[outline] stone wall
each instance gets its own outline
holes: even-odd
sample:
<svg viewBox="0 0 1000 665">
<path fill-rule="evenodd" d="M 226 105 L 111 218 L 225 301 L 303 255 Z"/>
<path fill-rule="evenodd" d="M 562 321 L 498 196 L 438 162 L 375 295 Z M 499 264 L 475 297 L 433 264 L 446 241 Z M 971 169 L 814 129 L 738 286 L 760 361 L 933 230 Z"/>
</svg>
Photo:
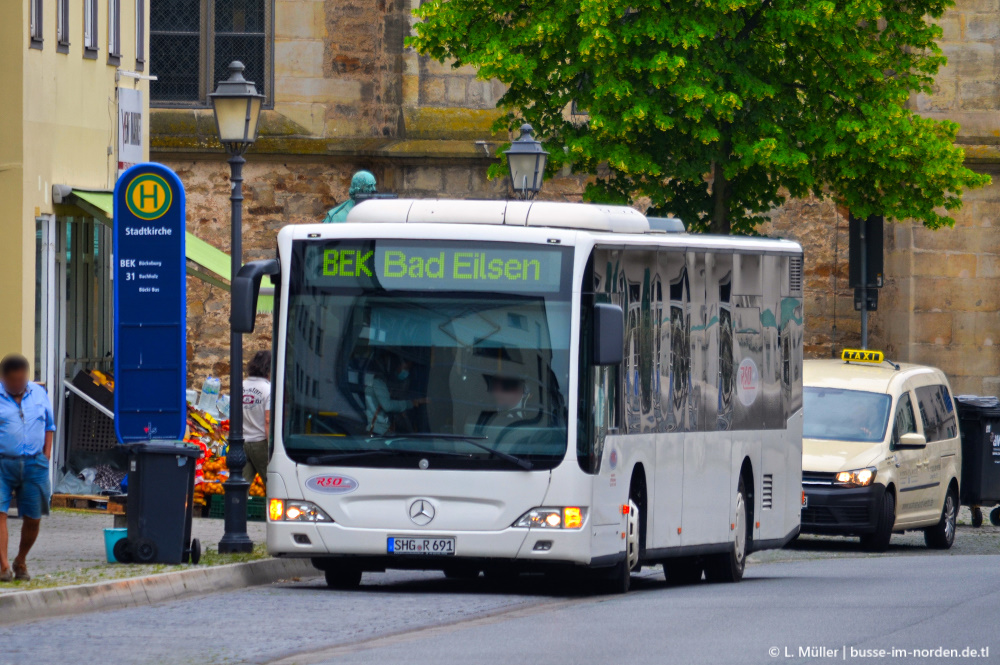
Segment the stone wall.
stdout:
<svg viewBox="0 0 1000 665">
<path fill-rule="evenodd" d="M 794 240 L 802 244 L 804 255 L 804 305 L 805 327 L 804 352 L 807 358 L 828 358 L 846 347 L 857 347 L 860 343 L 860 314 L 853 309 L 853 290 L 848 287 L 848 219 L 845 211 L 837 207 L 832 200 L 811 198 L 794 200 L 771 213 L 769 222 L 761 226 L 759 230 L 763 235 Z"/>
<path fill-rule="evenodd" d="M 327 209 L 346 198 L 350 175 L 361 167 L 375 172 L 382 190 L 415 197 L 499 198 L 506 183 L 488 181 L 484 174 L 497 145 L 509 137 L 491 131 L 503 85 L 478 80 L 470 67 L 457 69 L 423 58 L 403 46 L 418 0 L 275 0 L 275 107 L 263 113 L 261 135 L 246 164 L 245 260 L 270 254 L 276 230 L 286 224 L 319 221 Z M 939 365 L 953 379 L 956 391 L 1000 394 L 1000 356 L 993 345 L 1000 333 L 1000 291 L 995 282 L 1000 266 L 1000 184 L 968 195 L 955 227 L 933 232 L 906 222 L 886 224 L 886 281 L 878 311 L 871 315 L 871 346 L 885 349 L 893 359 Z M 913 107 L 925 116 L 958 120 L 970 164 L 990 172 L 1000 164 L 1000 88 L 996 73 L 1000 57 L 1000 0 L 961 0 L 942 19 L 942 48 L 949 58 L 930 95 L 914 95 Z M 829 200 L 805 199 L 774 210 L 762 233 L 799 240 L 805 249 L 806 354 L 824 358 L 860 342 L 860 321 L 847 280 L 848 262 L 847 215 Z M 151 114 L 151 157 L 177 169 L 188 190 L 189 230 L 228 253 L 228 169 L 220 157 L 210 110 L 154 109 Z M 228 375 L 227 295 L 221 290 L 190 279 L 189 357 L 193 384 L 209 371 L 224 378 Z M 586 177 L 562 176 L 546 182 L 544 197 L 579 201 Z M 264 323 L 247 343 L 248 351 L 270 345 L 270 326 Z"/>
</svg>

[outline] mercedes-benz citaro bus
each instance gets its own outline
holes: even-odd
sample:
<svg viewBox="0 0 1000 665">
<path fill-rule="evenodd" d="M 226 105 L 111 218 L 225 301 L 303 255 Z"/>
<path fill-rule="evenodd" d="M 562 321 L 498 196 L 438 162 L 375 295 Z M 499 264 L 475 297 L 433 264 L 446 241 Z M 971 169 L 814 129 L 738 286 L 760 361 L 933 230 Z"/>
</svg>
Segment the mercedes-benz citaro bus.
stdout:
<svg viewBox="0 0 1000 665">
<path fill-rule="evenodd" d="M 430 200 L 371 200 L 354 207 L 344 224 L 287 226 L 278 233 L 278 259 L 249 263 L 233 286 L 235 327 L 250 332 L 261 275 L 270 274 L 275 285 L 273 443 L 268 469 L 267 550 L 277 557 L 309 557 L 335 588 L 357 587 L 363 572 L 394 568 L 443 570 L 449 577 L 502 576 L 531 571 L 580 572 L 606 591 L 624 592 L 640 566 L 661 563 L 673 582 L 740 580 L 750 551 L 784 546 L 800 528 L 802 436 L 802 249 L 791 241 L 664 232 L 675 220 L 652 220 L 627 207 L 545 202 Z"/>
</svg>

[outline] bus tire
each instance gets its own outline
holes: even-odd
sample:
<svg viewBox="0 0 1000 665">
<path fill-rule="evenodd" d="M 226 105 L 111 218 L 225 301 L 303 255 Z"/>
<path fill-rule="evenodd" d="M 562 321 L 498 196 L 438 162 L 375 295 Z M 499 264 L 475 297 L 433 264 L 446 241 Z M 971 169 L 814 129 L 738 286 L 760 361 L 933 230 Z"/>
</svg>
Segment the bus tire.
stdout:
<svg viewBox="0 0 1000 665">
<path fill-rule="evenodd" d="M 879 553 L 887 551 L 892 534 L 895 521 L 895 499 L 893 493 L 887 490 L 884 494 L 881 505 L 878 511 L 875 532 L 861 536 L 860 540 L 862 548 L 869 552 Z"/>
<path fill-rule="evenodd" d="M 924 530 L 924 536 L 927 547 L 934 549 L 950 549 L 954 542 L 958 510 L 958 496 L 953 487 L 949 487 L 943 505 L 939 522 L 935 525 Z"/>
<path fill-rule="evenodd" d="M 702 580 L 703 566 L 701 561 L 698 557 L 690 556 L 666 559 L 663 563 L 664 571 L 667 583 L 671 585 L 685 585 L 696 584 Z"/>
<path fill-rule="evenodd" d="M 729 583 L 738 582 L 742 579 L 745 569 L 747 552 L 751 535 L 745 487 L 742 477 L 738 485 L 733 525 L 734 539 L 730 551 L 709 556 L 705 563 L 705 576 L 707 581 Z"/>
<path fill-rule="evenodd" d="M 641 520 L 640 509 L 631 498 L 628 503 L 629 511 L 626 521 L 625 542 L 626 546 L 624 559 L 602 575 L 599 586 L 602 593 L 611 594 L 623 594 L 628 592 L 630 588 L 632 571 L 639 568 L 640 544 L 640 528 Z"/>
<path fill-rule="evenodd" d="M 451 568 L 447 568 L 443 571 L 446 578 L 452 580 L 471 580 L 479 578 L 481 570 L 475 568 L 459 567 L 455 567 Z"/>
<path fill-rule="evenodd" d="M 982 510 L 980 506 L 973 506 L 970 508 L 971 514 L 971 523 L 974 528 L 981 528 L 984 520 Z"/>
<path fill-rule="evenodd" d="M 331 566 L 325 569 L 324 573 L 327 586 L 332 589 L 343 590 L 352 590 L 359 587 L 362 576 L 362 571 L 357 568 L 346 566 Z"/>
</svg>

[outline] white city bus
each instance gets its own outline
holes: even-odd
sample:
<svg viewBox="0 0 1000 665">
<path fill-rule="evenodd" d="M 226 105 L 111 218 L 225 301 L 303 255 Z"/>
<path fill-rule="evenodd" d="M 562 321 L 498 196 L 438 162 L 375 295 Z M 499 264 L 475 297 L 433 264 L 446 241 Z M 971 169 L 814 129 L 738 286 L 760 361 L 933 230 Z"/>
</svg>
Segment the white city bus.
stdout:
<svg viewBox="0 0 1000 665">
<path fill-rule="evenodd" d="M 357 586 L 363 572 L 399 568 L 438 569 L 453 577 L 507 575 L 525 571 L 585 571 L 609 591 L 627 591 L 632 570 L 661 562 L 673 581 L 740 580 L 749 552 L 782 546 L 797 535 L 800 526 L 802 402 L 802 250 L 791 241 L 665 233 L 632 208 L 548 202 L 373 200 L 356 206 L 345 224 L 288 226 L 278 235 L 278 259 L 247 264 L 234 284 L 234 325 L 249 332 L 261 275 L 271 274 L 275 289 L 273 444 L 268 470 L 267 548 L 274 556 L 309 557 L 334 588 Z"/>
</svg>

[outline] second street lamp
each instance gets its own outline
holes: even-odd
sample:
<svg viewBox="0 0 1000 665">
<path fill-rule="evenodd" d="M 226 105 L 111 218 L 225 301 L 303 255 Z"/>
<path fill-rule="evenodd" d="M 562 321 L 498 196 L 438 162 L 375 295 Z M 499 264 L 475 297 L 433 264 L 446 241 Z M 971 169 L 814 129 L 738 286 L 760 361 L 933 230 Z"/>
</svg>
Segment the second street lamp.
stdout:
<svg viewBox="0 0 1000 665">
<path fill-rule="evenodd" d="M 549 153 L 544 150 L 541 143 L 533 138 L 534 131 L 531 125 L 526 123 L 521 128 L 521 136 L 516 140 L 512 142 L 510 148 L 503 153 L 507 156 L 512 188 L 517 195 L 526 200 L 532 199 L 541 188 L 547 158 Z"/>
<path fill-rule="evenodd" d="M 219 83 L 215 92 L 209 96 L 213 106 L 219 139 L 229 155 L 231 174 L 231 284 L 242 265 L 242 170 L 245 160 L 242 156 L 256 140 L 261 107 L 264 97 L 257 92 L 253 82 L 246 81 L 243 76 L 244 64 L 234 60 L 229 66 L 230 78 Z M 243 434 L 243 371 L 242 334 L 231 329 L 230 368 L 231 413 L 228 451 L 226 461 L 230 476 L 224 484 L 224 534 L 218 546 L 219 553 L 252 552 L 253 544 L 247 533 L 247 503 L 249 484 L 242 476 L 246 461 Z"/>
</svg>

